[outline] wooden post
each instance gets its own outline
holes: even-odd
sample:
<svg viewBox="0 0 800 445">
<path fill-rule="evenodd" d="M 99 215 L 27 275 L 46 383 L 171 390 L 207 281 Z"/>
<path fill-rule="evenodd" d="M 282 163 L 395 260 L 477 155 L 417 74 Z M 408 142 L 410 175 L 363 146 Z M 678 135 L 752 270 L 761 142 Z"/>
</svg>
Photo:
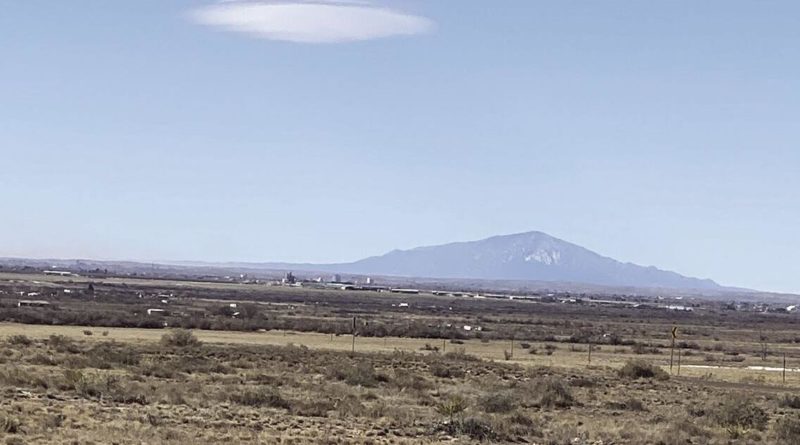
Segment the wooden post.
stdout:
<svg viewBox="0 0 800 445">
<path fill-rule="evenodd" d="M 514 338 L 512 335 L 511 342 L 511 356 L 513 359 L 514 351 Z"/>
<path fill-rule="evenodd" d="M 786 380 L 786 354 L 784 351 L 783 356 L 783 363 L 782 380 L 784 384 Z"/>
<path fill-rule="evenodd" d="M 356 318 L 354 315 L 353 319 L 352 330 L 352 341 L 351 354 L 353 354 L 355 350 L 356 330 Z"/>
<path fill-rule="evenodd" d="M 673 370 L 673 362 L 674 354 L 675 340 L 674 335 L 671 341 L 670 365 L 670 374 L 672 374 Z"/>
<path fill-rule="evenodd" d="M 678 352 L 678 358 L 677 371 L 677 375 L 680 376 L 681 364 L 681 350 L 679 347 Z"/>
<path fill-rule="evenodd" d="M 442 340 L 442 353 L 444 354 L 446 351 L 446 340 L 444 337 Z"/>
<path fill-rule="evenodd" d="M 589 342 L 588 353 L 588 363 L 590 366 L 591 362 L 591 357 L 593 346 L 592 342 Z"/>
</svg>

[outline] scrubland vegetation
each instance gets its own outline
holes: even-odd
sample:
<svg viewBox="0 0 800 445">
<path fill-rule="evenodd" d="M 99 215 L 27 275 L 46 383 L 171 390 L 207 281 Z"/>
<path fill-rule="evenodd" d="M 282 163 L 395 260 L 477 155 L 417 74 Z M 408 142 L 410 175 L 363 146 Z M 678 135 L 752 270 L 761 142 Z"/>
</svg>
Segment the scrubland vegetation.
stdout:
<svg viewBox="0 0 800 445">
<path fill-rule="evenodd" d="M 0 341 L 0 431 L 6 444 L 83 443 L 157 444 L 176 443 L 435 443 L 446 441 L 465 443 L 607 444 L 612 443 L 796 443 L 800 438 L 800 409 L 795 395 L 774 388 L 673 378 L 645 361 L 633 361 L 618 370 L 602 367 L 575 369 L 556 367 L 526 367 L 504 362 L 481 360 L 457 350 L 449 352 L 350 353 L 307 349 L 301 346 L 267 346 L 204 344 L 190 331 L 170 330 L 157 342 L 121 342 L 111 338 L 52 336 L 38 340 L 17 334 Z"/>
<path fill-rule="evenodd" d="M 800 443 L 800 379 L 791 371 L 785 384 L 776 372 L 742 372 L 747 365 L 779 366 L 784 353 L 795 367 L 800 353 L 795 346 L 797 320 L 788 314 L 763 316 L 720 311 L 713 306 L 693 314 L 585 305 L 475 300 L 428 296 L 404 296 L 290 289 L 210 288 L 185 289 L 170 282 L 97 284 L 90 295 L 73 283 L 48 286 L 16 280 L 0 283 L 0 321 L 28 324 L 0 324 L 0 444 L 217 444 L 221 443 L 364 444 L 486 443 L 583 444 L 699 444 Z M 15 307 L 16 295 L 34 292 L 51 301 L 50 307 Z M 681 326 L 675 352 L 684 369 L 669 374 L 671 326 Z M 354 315 L 358 334 L 355 353 L 350 353 Z M 166 308 L 164 315 L 147 315 L 149 307 Z"/>
</svg>

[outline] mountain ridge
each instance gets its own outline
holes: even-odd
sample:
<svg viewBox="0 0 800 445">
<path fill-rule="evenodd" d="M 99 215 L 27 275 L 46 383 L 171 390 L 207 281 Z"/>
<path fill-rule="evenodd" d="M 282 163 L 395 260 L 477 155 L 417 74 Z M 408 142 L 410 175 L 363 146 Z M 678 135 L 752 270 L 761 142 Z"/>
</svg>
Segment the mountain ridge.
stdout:
<svg viewBox="0 0 800 445">
<path fill-rule="evenodd" d="M 421 246 L 404 250 L 396 249 L 381 255 L 373 256 L 350 262 L 327 264 L 272 262 L 209 262 L 195 261 L 117 262 L 134 268 L 149 265 L 166 265 L 209 269 L 290 270 L 318 273 L 334 273 L 402 278 L 450 279 L 496 281 L 520 281 L 549 283 L 569 283 L 621 288 L 640 288 L 707 291 L 713 292 L 746 291 L 750 290 L 722 286 L 712 280 L 690 277 L 652 266 L 642 266 L 629 262 L 621 262 L 538 230 L 505 235 L 498 235 L 474 241 L 457 241 L 439 245 Z M 11 260 L 12 263 L 38 264 L 46 268 L 47 262 L 67 266 L 71 263 L 102 266 L 106 262 L 94 260 Z"/>
<path fill-rule="evenodd" d="M 690 277 L 651 266 L 642 266 L 629 262 L 621 262 L 580 246 L 539 231 L 531 231 L 505 235 L 498 235 L 479 240 L 453 242 L 439 245 L 421 246 L 406 250 L 393 250 L 383 255 L 369 257 L 354 262 L 313 266 L 322 267 L 326 270 L 347 273 L 388 275 L 393 276 L 509 280 L 561 281 L 618 286 L 638 286 L 689 289 L 721 289 L 720 285 L 712 280 Z"/>
</svg>

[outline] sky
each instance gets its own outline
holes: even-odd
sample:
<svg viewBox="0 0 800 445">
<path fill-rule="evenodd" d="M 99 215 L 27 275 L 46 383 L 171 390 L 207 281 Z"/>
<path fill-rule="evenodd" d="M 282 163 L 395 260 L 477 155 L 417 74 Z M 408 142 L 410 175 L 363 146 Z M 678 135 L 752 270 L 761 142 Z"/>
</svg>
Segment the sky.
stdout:
<svg viewBox="0 0 800 445">
<path fill-rule="evenodd" d="M 537 229 L 619 260 L 654 266 L 731 285 L 773 291 L 800 292 L 800 3 L 795 1 L 679 0 L 656 2 L 605 0 L 513 0 L 305 1 L 3 0 L 0 12 L 0 257 L 168 260 L 328 262 L 349 261 L 392 250 Z"/>
</svg>

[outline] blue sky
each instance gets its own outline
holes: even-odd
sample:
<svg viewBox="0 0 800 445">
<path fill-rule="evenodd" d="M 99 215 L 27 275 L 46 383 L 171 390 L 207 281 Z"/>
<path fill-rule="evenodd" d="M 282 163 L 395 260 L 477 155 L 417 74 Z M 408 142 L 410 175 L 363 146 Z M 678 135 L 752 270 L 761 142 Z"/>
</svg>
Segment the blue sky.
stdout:
<svg viewBox="0 0 800 445">
<path fill-rule="evenodd" d="M 800 4 L 793 1 L 531 1 L 277 2 L 127 0 L 5 1 L 0 19 L 0 256 L 319 262 L 353 260 L 389 250 L 538 229 L 615 258 L 714 279 L 725 284 L 780 291 L 800 291 L 800 124 Z"/>
</svg>

